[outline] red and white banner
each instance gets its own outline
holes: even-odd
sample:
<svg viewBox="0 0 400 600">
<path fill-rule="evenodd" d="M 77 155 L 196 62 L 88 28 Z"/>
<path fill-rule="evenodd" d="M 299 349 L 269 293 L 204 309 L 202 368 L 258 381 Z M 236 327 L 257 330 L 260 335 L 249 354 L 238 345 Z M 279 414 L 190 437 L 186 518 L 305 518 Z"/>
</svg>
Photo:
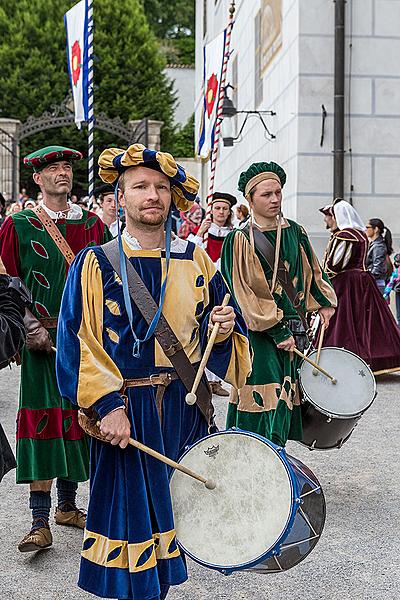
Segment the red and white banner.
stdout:
<svg viewBox="0 0 400 600">
<path fill-rule="evenodd" d="M 87 7 L 87 0 L 82 0 L 75 5 L 64 15 L 64 19 L 67 36 L 67 50 L 68 66 L 75 110 L 75 121 L 79 130 L 81 127 L 81 123 L 88 120 L 88 30 Z"/>
<path fill-rule="evenodd" d="M 197 153 L 202 159 L 208 159 L 214 147 L 215 141 L 215 132 L 217 121 L 217 112 L 221 90 L 222 79 L 225 56 L 227 31 L 225 30 L 204 47 L 204 92 L 203 105 Z"/>
</svg>

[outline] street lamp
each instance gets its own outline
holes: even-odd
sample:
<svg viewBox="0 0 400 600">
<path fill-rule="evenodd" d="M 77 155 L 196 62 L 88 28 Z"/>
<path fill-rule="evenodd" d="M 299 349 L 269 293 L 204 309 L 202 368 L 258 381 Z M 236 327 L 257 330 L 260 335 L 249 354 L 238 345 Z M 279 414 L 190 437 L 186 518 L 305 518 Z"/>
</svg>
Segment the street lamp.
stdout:
<svg viewBox="0 0 400 600">
<path fill-rule="evenodd" d="M 276 139 L 276 136 L 270 132 L 263 117 L 265 115 L 275 116 L 277 112 L 271 111 L 260 111 L 252 110 L 254 111 L 237 110 L 233 103 L 232 99 L 228 97 L 227 90 L 232 87 L 229 83 L 224 89 L 224 95 L 221 114 L 222 124 L 221 124 L 223 143 L 225 147 L 232 147 L 236 141 L 240 139 L 245 126 L 249 117 L 255 116 L 259 118 L 263 126 L 265 132 L 270 140 Z M 236 137 L 233 134 L 232 118 L 239 114 L 244 114 L 245 117 L 238 133 Z"/>
</svg>

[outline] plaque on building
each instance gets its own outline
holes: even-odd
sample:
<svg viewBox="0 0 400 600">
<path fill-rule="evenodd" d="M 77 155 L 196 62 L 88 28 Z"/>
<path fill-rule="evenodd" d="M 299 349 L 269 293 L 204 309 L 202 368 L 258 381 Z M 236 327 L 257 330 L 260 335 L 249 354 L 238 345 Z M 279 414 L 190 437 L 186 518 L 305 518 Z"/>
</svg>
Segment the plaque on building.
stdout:
<svg viewBox="0 0 400 600">
<path fill-rule="evenodd" d="M 264 72 L 267 68 L 275 55 L 282 45 L 282 0 L 262 0 L 261 9 L 261 71 Z"/>
</svg>

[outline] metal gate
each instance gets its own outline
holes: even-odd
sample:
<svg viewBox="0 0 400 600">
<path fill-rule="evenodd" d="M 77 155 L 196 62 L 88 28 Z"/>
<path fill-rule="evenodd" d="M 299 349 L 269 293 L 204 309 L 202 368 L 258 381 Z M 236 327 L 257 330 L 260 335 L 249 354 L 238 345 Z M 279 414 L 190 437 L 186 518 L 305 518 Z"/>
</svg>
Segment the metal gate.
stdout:
<svg viewBox="0 0 400 600">
<path fill-rule="evenodd" d="M 53 105 L 50 111 L 46 111 L 39 117 L 28 117 L 27 121 L 18 126 L 14 136 L 0 128 L 0 190 L 7 199 L 17 200 L 19 189 L 19 147 L 21 140 L 25 139 L 32 135 L 48 129 L 75 125 L 74 114 L 71 108 L 70 99 L 69 95 L 60 105 Z M 115 135 L 128 144 L 141 143 L 148 147 L 149 133 L 148 118 L 128 123 L 124 123 L 120 118 L 109 119 L 104 113 L 99 113 L 96 118 L 95 128 Z"/>
<path fill-rule="evenodd" d="M 6 199 L 17 199 L 18 193 L 19 165 L 18 142 L 16 138 L 0 127 L 0 178 L 1 186 L 0 191 Z"/>
</svg>

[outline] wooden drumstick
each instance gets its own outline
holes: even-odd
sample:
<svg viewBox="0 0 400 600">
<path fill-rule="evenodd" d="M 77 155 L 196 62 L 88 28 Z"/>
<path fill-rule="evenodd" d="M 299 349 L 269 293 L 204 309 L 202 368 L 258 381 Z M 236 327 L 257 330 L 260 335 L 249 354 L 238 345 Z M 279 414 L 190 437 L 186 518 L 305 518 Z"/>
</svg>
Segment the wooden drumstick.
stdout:
<svg viewBox="0 0 400 600">
<path fill-rule="evenodd" d="M 151 448 L 143 444 L 132 438 L 129 438 L 129 444 L 153 457 L 164 463 L 185 474 L 199 481 L 204 484 L 207 489 L 211 490 L 215 489 L 216 485 L 212 479 L 207 479 L 188 468 L 176 462 L 162 454 Z"/>
<path fill-rule="evenodd" d="M 182 465 L 151 448 L 130 437 L 128 443 L 139 450 L 185 474 L 203 483 L 207 489 L 211 490 L 215 489 L 216 485 L 212 479 L 207 479 L 188 468 Z M 95 434 L 96 439 L 101 439 L 102 435 L 100 428 L 101 422 L 99 421 L 95 424 L 99 431 Z M 95 435 L 88 429 L 83 429 L 90 435 Z M 108 442 L 104 436 L 103 442 Z"/>
<path fill-rule="evenodd" d="M 57 351 L 56 347 L 52 346 L 51 349 L 55 354 Z"/>
<path fill-rule="evenodd" d="M 191 391 L 186 395 L 185 400 L 188 405 L 195 405 L 197 398 L 196 393 L 198 386 L 200 382 L 206 366 L 214 344 L 217 335 L 219 331 L 220 326 L 220 322 L 215 323 L 213 328 L 209 339 L 202 359 L 199 366 Z M 221 305 L 222 307 L 226 307 L 228 305 L 230 298 L 230 294 L 226 294 Z"/>
<path fill-rule="evenodd" d="M 318 365 L 320 360 L 320 355 L 324 338 L 325 328 L 323 324 L 321 324 L 321 327 L 319 340 L 318 344 L 316 360 L 317 361 L 315 361 Z M 314 368 L 312 372 L 315 377 L 318 373 L 317 369 Z"/>
<path fill-rule="evenodd" d="M 331 380 L 332 384 L 336 384 L 337 380 L 324 369 L 321 367 L 315 362 L 309 358 L 301 352 L 295 347 L 294 347 L 293 351 L 316 369 Z"/>
</svg>

